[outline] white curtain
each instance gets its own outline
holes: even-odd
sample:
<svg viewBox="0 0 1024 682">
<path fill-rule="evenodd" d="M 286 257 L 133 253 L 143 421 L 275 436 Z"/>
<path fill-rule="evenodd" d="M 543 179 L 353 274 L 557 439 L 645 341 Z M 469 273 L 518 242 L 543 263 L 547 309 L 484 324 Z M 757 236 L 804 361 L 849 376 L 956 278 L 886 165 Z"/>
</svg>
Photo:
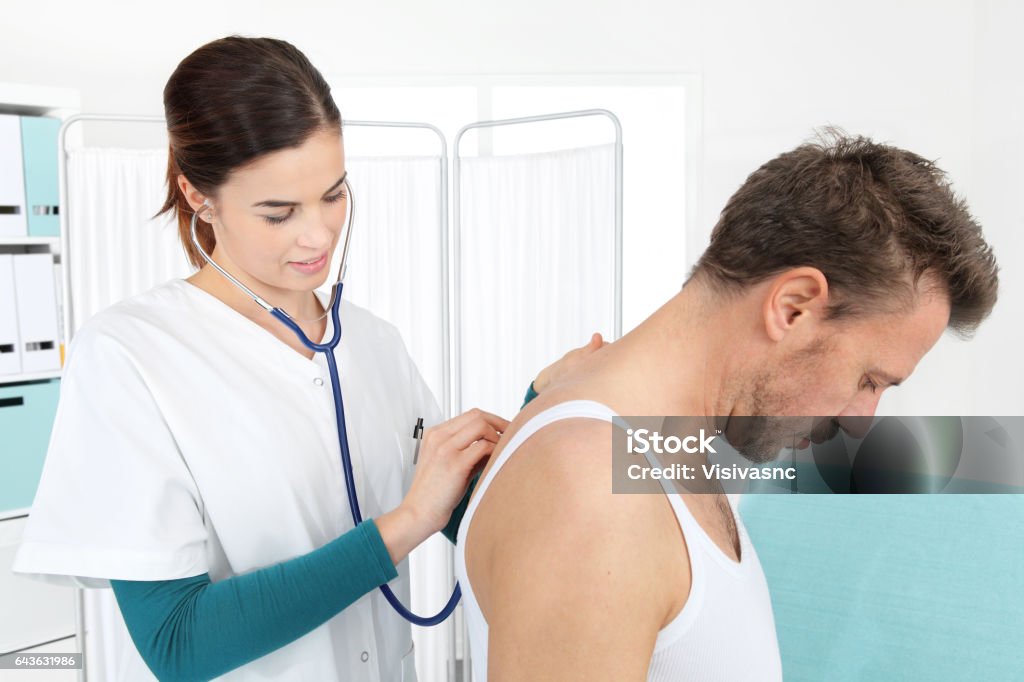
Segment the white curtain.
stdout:
<svg viewBox="0 0 1024 682">
<path fill-rule="evenodd" d="M 614 144 L 544 153 L 462 159 L 461 172 L 461 294 L 462 298 L 461 367 L 461 408 L 479 407 L 509 418 L 518 411 L 524 391 L 539 370 L 571 348 L 586 343 L 594 331 L 613 341 L 614 323 Z"/>
<path fill-rule="evenodd" d="M 370 310 L 398 327 L 413 358 L 440 403 L 442 399 L 442 295 L 440 191 L 441 160 L 437 157 L 349 157 L 346 162 L 354 204 L 354 227 L 344 293 L 347 299 Z"/>
<path fill-rule="evenodd" d="M 526 388 L 539 370 L 569 350 L 588 341 L 592 332 L 601 332 L 606 340 L 614 340 L 614 253 L 615 146 L 611 144 L 542 153 L 463 158 L 461 162 L 461 247 L 460 262 L 461 330 L 458 334 L 461 360 L 461 410 L 478 407 L 510 419 L 518 412 Z"/>
<path fill-rule="evenodd" d="M 62 256 L 69 265 L 72 296 L 72 324 L 75 331 L 92 314 L 124 298 L 144 291 L 171 278 L 188 276 L 192 272 L 177 237 L 177 226 L 166 215 L 156 220 L 150 219 L 162 206 L 165 195 L 167 150 L 142 150 L 82 148 L 68 153 L 69 253 Z"/>
<path fill-rule="evenodd" d="M 442 394 L 440 218 L 440 160 L 436 157 L 348 158 L 347 162 L 355 203 L 355 227 L 344 295 L 350 300 L 398 326 L 410 352 L 440 403 Z M 165 218 L 150 220 L 164 201 L 167 150 L 83 149 L 68 152 L 69 216 L 69 253 L 64 255 L 71 276 L 73 329 L 77 330 L 88 317 L 123 298 L 140 293 L 171 278 L 188 276 L 192 271 L 178 238 L 176 224 Z M 133 646 L 110 590 L 85 590 L 87 676 L 94 681 L 112 678 L 120 653 Z M 450 587 L 446 540 L 438 536 L 415 551 L 411 558 L 413 606 L 417 612 L 437 612 Z M 417 664 L 422 682 L 445 680 L 448 645 L 447 628 L 414 629 Z"/>
<path fill-rule="evenodd" d="M 442 293 L 440 191 L 440 157 L 350 157 L 345 161 L 354 203 L 354 228 L 343 296 L 397 326 L 414 361 L 444 411 L 442 349 Z M 438 534 L 416 549 L 410 556 L 412 611 L 431 616 L 442 608 L 452 588 L 448 541 Z M 444 625 L 430 628 L 413 627 L 417 671 L 420 682 L 442 682 L 447 679 L 447 660 L 450 629 Z"/>
</svg>

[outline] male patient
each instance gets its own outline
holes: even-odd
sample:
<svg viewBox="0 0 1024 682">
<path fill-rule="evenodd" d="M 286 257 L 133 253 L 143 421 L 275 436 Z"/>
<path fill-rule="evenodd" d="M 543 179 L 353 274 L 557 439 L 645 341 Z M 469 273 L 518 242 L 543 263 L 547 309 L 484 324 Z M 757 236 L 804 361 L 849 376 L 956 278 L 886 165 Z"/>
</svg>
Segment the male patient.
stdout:
<svg viewBox="0 0 1024 682">
<path fill-rule="evenodd" d="M 515 418 L 484 471 L 460 528 L 456 564 L 463 590 L 476 681 L 504 682 L 510 680 L 709 680 L 730 682 L 782 679 L 772 610 L 760 563 L 743 526 L 724 494 L 612 494 L 613 415 L 772 416 L 836 415 L 814 430 L 765 435 L 742 454 L 759 461 L 794 440 L 802 447 L 874 413 L 882 391 L 906 379 L 947 328 L 966 338 L 990 312 L 997 297 L 997 265 L 979 227 L 935 165 L 908 151 L 834 133 L 781 155 L 756 170 L 729 200 L 703 254 L 680 292 L 623 338 L 586 355 L 571 371 L 555 380 Z"/>
</svg>

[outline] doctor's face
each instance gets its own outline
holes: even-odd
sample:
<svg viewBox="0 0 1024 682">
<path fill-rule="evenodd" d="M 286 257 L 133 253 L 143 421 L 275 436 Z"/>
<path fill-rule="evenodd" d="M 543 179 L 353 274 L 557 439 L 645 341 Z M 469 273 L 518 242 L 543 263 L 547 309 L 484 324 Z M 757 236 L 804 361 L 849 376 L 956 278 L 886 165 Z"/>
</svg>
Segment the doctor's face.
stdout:
<svg viewBox="0 0 1024 682">
<path fill-rule="evenodd" d="M 269 153 L 234 171 L 220 188 L 214 201 L 216 250 L 225 262 L 233 264 L 236 271 L 268 287 L 293 291 L 310 291 L 322 285 L 330 274 L 330 260 L 343 230 L 348 208 L 348 188 L 342 181 L 346 173 L 343 142 L 338 131 L 320 131 L 312 135 L 300 146 Z"/>
</svg>

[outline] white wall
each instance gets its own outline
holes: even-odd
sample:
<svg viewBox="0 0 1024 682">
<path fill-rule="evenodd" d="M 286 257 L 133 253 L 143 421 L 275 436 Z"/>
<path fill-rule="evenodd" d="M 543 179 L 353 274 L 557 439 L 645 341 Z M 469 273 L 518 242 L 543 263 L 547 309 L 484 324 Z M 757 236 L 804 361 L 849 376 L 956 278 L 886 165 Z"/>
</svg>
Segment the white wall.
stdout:
<svg viewBox="0 0 1024 682">
<path fill-rule="evenodd" d="M 981 220 L 1003 266 L 1003 293 L 995 314 L 971 344 L 946 338 L 922 363 L 912 380 L 883 400 L 882 409 L 890 412 L 1024 414 L 1024 360 L 1015 350 L 1024 346 L 1024 329 L 1014 325 L 1014 314 L 1024 308 L 1024 246 L 1021 235 L 1024 212 L 1017 198 L 1024 179 L 1018 160 L 1024 157 L 1021 122 L 1024 111 L 1023 49 L 1015 31 L 1024 24 L 1024 10 L 1011 0 L 864 0 L 844 3 L 803 0 L 769 3 L 752 0 L 641 0 L 628 3 L 603 0 L 521 0 L 515 3 L 472 0 L 441 2 L 253 2 L 130 4 L 108 0 L 77 3 L 39 1 L 4 7 L 4 24 L 15 27 L 0 46 L 0 80 L 79 88 L 85 110 L 160 114 L 162 86 L 179 60 L 202 42 L 231 33 L 282 37 L 298 45 L 326 75 L 422 74 L 697 73 L 702 79 L 703 105 L 698 224 L 686 237 L 686 254 L 643 250 L 644 264 L 626 250 L 627 287 L 640 285 L 629 273 L 660 271 L 648 298 L 626 311 L 627 329 L 673 294 L 702 247 L 724 201 L 757 165 L 806 138 L 813 127 L 829 123 L 895 143 L 940 161 Z M 656 240 L 660 225 L 625 225 L 626 234 Z"/>
<path fill-rule="evenodd" d="M 969 394 L 979 414 L 1024 415 L 1024 327 L 1021 316 L 1024 311 L 1024 204 L 1021 200 L 1024 184 L 1024 84 L 1020 71 L 1024 61 L 1024 43 L 1020 39 L 1020 30 L 1024 25 L 1024 4 L 1013 0 L 994 0 L 980 4 L 975 14 L 971 125 L 967 134 L 972 142 L 970 171 L 964 184 L 966 196 L 994 246 L 1002 267 L 1000 301 L 993 316 L 981 329 L 969 353 L 962 352 L 972 370 Z M 942 377 L 941 365 L 932 364 L 929 377 Z M 963 375 L 963 369 L 953 379 L 954 387 Z"/>
</svg>

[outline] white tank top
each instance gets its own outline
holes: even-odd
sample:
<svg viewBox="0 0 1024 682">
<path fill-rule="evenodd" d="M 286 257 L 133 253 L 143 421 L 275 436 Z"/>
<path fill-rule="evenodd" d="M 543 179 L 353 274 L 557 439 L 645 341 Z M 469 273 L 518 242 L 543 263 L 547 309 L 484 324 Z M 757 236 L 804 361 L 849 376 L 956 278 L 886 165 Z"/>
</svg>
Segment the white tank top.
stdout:
<svg viewBox="0 0 1024 682">
<path fill-rule="evenodd" d="M 745 528 L 730 501 L 740 541 L 740 563 L 731 559 L 707 535 L 669 482 L 661 481 L 686 540 L 691 566 L 691 589 L 684 606 L 676 617 L 659 631 L 647 675 L 648 682 L 688 680 L 707 682 L 774 682 L 783 680 L 774 621 L 767 586 L 761 566 Z M 543 427 L 556 421 L 569 418 L 591 418 L 610 421 L 617 415 L 607 406 L 594 401 L 574 400 L 556 405 L 536 415 L 520 428 L 502 451 L 487 475 L 479 484 L 462 520 L 455 552 L 456 576 L 461 585 L 471 653 L 474 682 L 487 682 L 488 625 L 482 614 L 466 571 L 465 554 L 467 534 L 475 512 L 496 474 L 523 442 Z"/>
</svg>

